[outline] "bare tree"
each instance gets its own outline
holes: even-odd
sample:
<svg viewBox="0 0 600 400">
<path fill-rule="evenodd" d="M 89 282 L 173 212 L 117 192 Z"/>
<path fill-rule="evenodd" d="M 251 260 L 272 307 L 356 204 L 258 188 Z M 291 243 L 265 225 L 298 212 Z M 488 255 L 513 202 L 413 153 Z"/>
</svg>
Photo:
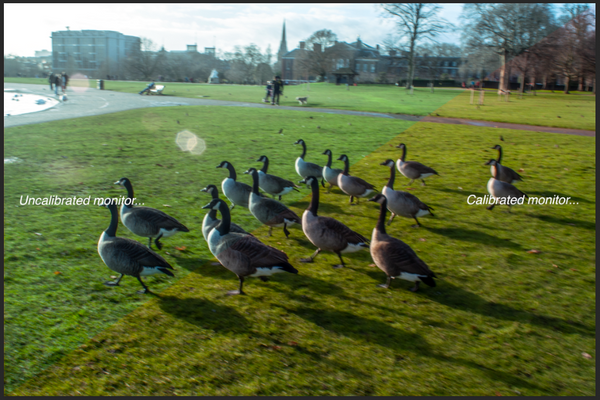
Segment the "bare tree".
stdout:
<svg viewBox="0 0 600 400">
<path fill-rule="evenodd" d="M 337 41 L 337 35 L 330 30 L 326 29 L 322 29 L 313 33 L 310 37 L 305 40 L 305 49 L 300 49 L 300 54 L 296 57 L 297 67 L 305 75 L 313 74 L 324 78 L 334 67 L 333 59 L 337 59 L 337 48 L 334 46 Z"/>
<path fill-rule="evenodd" d="M 520 54 L 526 49 L 532 46 L 546 36 L 556 28 L 552 11 L 551 5 L 543 3 L 474 3 L 465 4 L 461 18 L 464 22 L 462 36 L 463 44 L 467 51 L 479 48 L 487 47 L 499 54 L 501 59 L 500 80 L 499 89 L 508 90 L 509 74 L 507 70 L 507 63 L 511 58 Z"/>
<path fill-rule="evenodd" d="M 158 70 L 162 68 L 165 60 L 166 51 L 162 48 L 160 52 L 156 52 L 156 47 L 153 42 L 153 41 L 147 38 L 141 38 L 141 48 L 132 49 L 130 56 L 125 61 L 125 69 L 136 78 L 140 78 L 145 80 L 150 79 Z"/>
<path fill-rule="evenodd" d="M 380 5 L 384 12 L 383 16 L 397 19 L 397 26 L 400 39 L 405 39 L 409 41 L 407 46 L 398 46 L 403 50 L 408 48 L 408 66 L 406 88 L 411 88 L 414 76 L 414 64 L 415 46 L 421 41 L 434 41 L 437 36 L 445 31 L 452 26 L 449 22 L 442 18 L 436 16 L 441 9 L 441 7 L 433 3 L 387 3 Z"/>
</svg>

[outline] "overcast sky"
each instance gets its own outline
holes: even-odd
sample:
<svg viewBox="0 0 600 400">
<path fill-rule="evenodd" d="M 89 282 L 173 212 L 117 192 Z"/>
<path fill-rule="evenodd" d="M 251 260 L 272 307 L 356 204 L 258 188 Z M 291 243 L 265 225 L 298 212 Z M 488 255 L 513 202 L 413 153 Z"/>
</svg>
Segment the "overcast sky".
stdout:
<svg viewBox="0 0 600 400">
<path fill-rule="evenodd" d="M 166 50 L 185 50 L 187 44 L 197 43 L 199 51 L 203 52 L 204 47 L 216 46 L 218 51 L 231 51 L 235 45 L 257 44 L 264 53 L 269 44 L 274 55 L 279 49 L 283 22 L 285 18 L 288 50 L 296 49 L 299 41 L 306 39 L 314 32 L 321 29 L 331 29 L 341 41 L 354 42 L 359 35 L 362 41 L 370 45 L 382 44 L 388 35 L 394 32 L 394 24 L 392 20 L 381 17 L 381 10 L 374 4 L 147 4 L 8 4 L 4 3 L 4 55 L 33 56 L 36 50 L 51 50 L 51 35 L 53 31 L 66 30 L 67 25 L 70 30 L 111 30 L 134 36 L 150 38 L 158 47 L 164 45 Z M 458 25 L 463 3 L 441 4 L 443 8 L 440 16 Z M 459 44 L 459 35 L 456 30 L 441 37 L 439 41 Z"/>
<path fill-rule="evenodd" d="M 235 45 L 257 44 L 264 52 L 269 44 L 273 53 L 277 53 L 280 44 L 283 22 L 285 18 L 288 50 L 296 48 L 300 42 L 319 29 L 331 29 L 341 41 L 354 42 L 359 35 L 363 42 L 371 45 L 382 44 L 388 34 L 394 31 L 393 21 L 379 17 L 381 13 L 375 4 L 126 4 L 8 4 L 4 3 L 4 55 L 33 56 L 36 50 L 51 50 L 51 35 L 53 31 L 66 30 L 67 25 L 72 30 L 111 30 L 134 36 L 150 38 L 158 46 L 164 45 L 166 50 L 185 50 L 187 44 L 197 43 L 199 52 L 216 44 L 217 51 L 231 51 Z M 444 4 L 442 16 L 455 24 L 462 9 L 462 4 Z M 457 34 L 450 34 L 441 41 L 458 41 Z"/>
</svg>

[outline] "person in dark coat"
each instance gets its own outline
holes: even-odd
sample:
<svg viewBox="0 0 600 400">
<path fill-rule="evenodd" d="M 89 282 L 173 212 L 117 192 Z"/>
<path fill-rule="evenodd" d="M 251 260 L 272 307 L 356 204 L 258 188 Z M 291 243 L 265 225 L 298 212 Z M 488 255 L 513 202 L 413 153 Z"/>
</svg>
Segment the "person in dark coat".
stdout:
<svg viewBox="0 0 600 400">
<path fill-rule="evenodd" d="M 271 104 L 274 105 L 276 104 L 279 105 L 280 95 L 283 94 L 283 88 L 284 84 L 279 76 L 275 76 L 275 78 L 272 84 L 273 88 L 272 96 L 272 100 Z"/>
<path fill-rule="evenodd" d="M 267 81 L 266 90 L 266 96 L 264 100 L 263 98 L 263 102 L 268 103 L 270 98 L 272 97 L 272 85 L 271 81 Z"/>
<path fill-rule="evenodd" d="M 60 74 L 56 74 L 55 73 L 54 78 L 55 94 L 58 95 L 58 91 L 61 86 L 61 79 Z"/>
<path fill-rule="evenodd" d="M 68 75 L 63 71 L 61 75 L 61 80 L 62 92 L 65 94 L 68 81 Z"/>
<path fill-rule="evenodd" d="M 145 89 L 138 93 L 141 95 L 144 94 L 145 91 L 147 95 L 148 93 L 149 95 L 150 89 L 154 88 L 155 84 L 154 80 L 153 82 L 150 83 Z"/>
<path fill-rule="evenodd" d="M 51 92 L 53 90 L 54 76 L 54 75 L 50 73 L 48 76 L 49 86 L 50 84 L 50 88 Z"/>
</svg>

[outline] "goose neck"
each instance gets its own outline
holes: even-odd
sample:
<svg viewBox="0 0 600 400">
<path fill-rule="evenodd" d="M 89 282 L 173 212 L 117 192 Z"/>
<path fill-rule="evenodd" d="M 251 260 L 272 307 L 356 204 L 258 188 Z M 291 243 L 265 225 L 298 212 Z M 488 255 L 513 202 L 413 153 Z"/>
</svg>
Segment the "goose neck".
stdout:
<svg viewBox="0 0 600 400">
<path fill-rule="evenodd" d="M 229 208 L 225 202 L 221 201 L 219 206 L 219 210 L 222 216 L 221 221 L 215 228 L 221 236 L 228 234 L 230 231 L 231 222 L 231 218 Z"/>
<path fill-rule="evenodd" d="M 317 216 L 318 209 L 319 203 L 319 190 L 318 183 L 316 179 L 313 179 L 311 183 L 311 187 L 312 195 L 311 200 L 309 204 L 309 206 L 307 210 L 311 212 L 314 216 Z"/>
<path fill-rule="evenodd" d="M 393 189 L 393 185 L 395 180 L 395 167 L 393 164 L 390 169 L 390 177 L 388 181 L 387 186 L 388 187 L 391 189 Z"/>
<path fill-rule="evenodd" d="M 349 175 L 349 161 L 347 157 L 345 157 L 344 160 L 344 168 L 342 173 L 345 175 Z"/>
<path fill-rule="evenodd" d="M 263 162 L 263 168 L 262 166 L 261 171 L 265 174 L 267 174 L 269 163 L 268 157 L 267 159 L 265 156 L 265 160 Z"/>
<path fill-rule="evenodd" d="M 498 149 L 498 157 L 496 161 L 498 162 L 496 163 L 501 163 L 502 155 L 502 149 L 500 146 Z"/>
<path fill-rule="evenodd" d="M 229 178 L 233 179 L 235 182 L 237 178 L 237 175 L 234 167 L 229 163 L 227 164 L 227 168 L 229 172 Z"/>
<path fill-rule="evenodd" d="M 109 208 L 111 215 L 111 220 L 109 226 L 105 231 L 108 236 L 111 237 L 115 237 L 116 235 L 118 224 L 118 213 L 117 206 L 113 204 L 112 204 L 107 208 Z"/>
<path fill-rule="evenodd" d="M 258 173 L 255 169 L 251 174 L 251 175 L 253 182 L 252 189 L 252 193 L 259 195 L 259 180 Z"/>
<path fill-rule="evenodd" d="M 129 180 L 125 180 L 124 185 L 127 191 L 127 198 L 130 200 L 128 205 L 124 203 L 126 207 L 130 208 L 133 207 L 134 191 L 131 183 Z"/>
<path fill-rule="evenodd" d="M 402 151 L 402 155 L 400 159 L 403 162 L 405 162 L 406 155 L 407 151 L 406 146 L 403 146 Z"/>
<path fill-rule="evenodd" d="M 303 149 L 302 153 L 300 157 L 301 159 L 305 159 L 304 158 L 306 154 L 306 145 L 304 141 L 302 141 L 301 144 Z"/>
<path fill-rule="evenodd" d="M 332 155 L 333 154 L 329 153 L 326 155 L 328 156 L 328 160 L 326 164 L 327 167 L 330 168 L 331 168 L 332 160 Z"/>
<path fill-rule="evenodd" d="M 385 222 L 387 210 L 387 200 L 384 200 L 382 204 L 380 206 L 380 212 L 378 220 L 376 225 L 376 229 L 380 232 L 386 235 Z"/>
</svg>

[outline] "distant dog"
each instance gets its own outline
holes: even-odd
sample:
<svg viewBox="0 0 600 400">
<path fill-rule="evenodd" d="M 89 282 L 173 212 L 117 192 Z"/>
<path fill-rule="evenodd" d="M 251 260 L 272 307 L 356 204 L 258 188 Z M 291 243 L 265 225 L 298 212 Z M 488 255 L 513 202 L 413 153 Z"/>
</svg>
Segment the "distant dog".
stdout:
<svg viewBox="0 0 600 400">
<path fill-rule="evenodd" d="M 307 102 L 308 96 L 304 97 L 296 97 L 296 100 L 300 102 L 299 103 L 300 105 L 304 105 L 308 103 Z"/>
</svg>

